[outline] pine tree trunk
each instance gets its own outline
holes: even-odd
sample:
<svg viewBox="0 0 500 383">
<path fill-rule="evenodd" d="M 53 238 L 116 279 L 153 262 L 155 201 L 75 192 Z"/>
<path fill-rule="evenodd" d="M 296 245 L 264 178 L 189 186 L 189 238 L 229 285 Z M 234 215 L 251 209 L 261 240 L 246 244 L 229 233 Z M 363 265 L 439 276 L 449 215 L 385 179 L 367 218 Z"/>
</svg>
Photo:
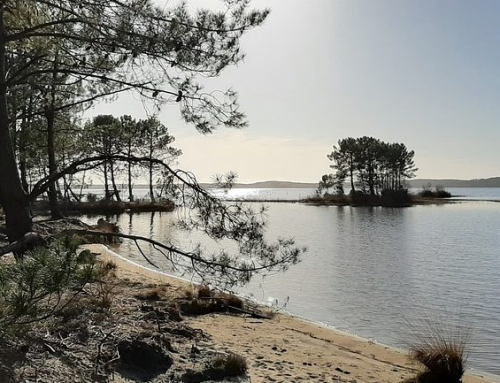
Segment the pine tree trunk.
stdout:
<svg viewBox="0 0 500 383">
<path fill-rule="evenodd" d="M 45 113 L 47 121 L 47 143 L 48 159 L 49 175 L 54 175 L 57 171 L 57 167 L 55 155 L 55 99 L 56 95 L 55 84 L 57 80 L 57 65 L 58 55 L 57 52 L 54 62 L 52 78 L 52 84 L 50 92 L 50 102 L 46 105 L 46 109 Z M 49 185 L 48 195 L 49 197 L 49 203 L 51 211 L 51 215 L 53 219 L 58 219 L 62 217 L 58 201 L 57 186 L 55 182 Z"/>
<path fill-rule="evenodd" d="M 79 197 L 72 189 L 70 184 L 68 183 L 66 183 L 67 190 L 70 195 L 78 202 L 81 202 L 81 193 Z"/>
<path fill-rule="evenodd" d="M 7 90 L 5 78 L 5 34 L 3 21 L 4 17 L 4 4 L 2 1 L 0 4 L 0 192 L 3 209 L 5 214 L 7 235 L 10 242 L 13 242 L 22 238 L 25 233 L 31 231 L 32 227 L 32 218 L 30 212 L 30 202 L 26 193 L 22 186 L 17 167 L 9 129 L 9 121 L 7 107 L 7 100 L 6 96 Z"/>
<path fill-rule="evenodd" d="M 53 111 L 49 111 L 46 113 L 47 125 L 47 141 L 48 163 L 48 168 L 49 175 L 55 174 L 57 170 L 55 155 L 55 139 L 54 124 L 55 120 Z M 51 212 L 51 217 L 54 219 L 58 219 L 62 217 L 62 215 L 59 206 L 58 200 L 56 183 L 55 182 L 50 185 L 48 190 L 49 204 Z"/>
<path fill-rule="evenodd" d="M 108 163 L 106 162 L 104 162 L 104 171 L 103 169 L 104 177 L 105 195 L 105 201 L 109 201 L 111 196 L 110 195 L 108 180 Z"/>
<path fill-rule="evenodd" d="M 33 99 L 30 95 L 28 107 L 23 110 L 23 118 L 21 124 L 21 129 L 19 133 L 19 153 L 18 155 L 19 169 L 21 180 L 22 185 L 25 191 L 29 191 L 29 186 L 27 176 L 26 151 L 26 146 L 27 130 L 29 125 L 31 121 L 31 117 L 26 117 L 32 114 L 33 105 Z"/>
<path fill-rule="evenodd" d="M 150 161 L 149 166 L 149 181 L 150 195 L 151 201 L 155 201 L 153 186 L 153 165 Z"/>
<path fill-rule="evenodd" d="M 110 165 L 110 172 L 111 178 L 114 194 L 116 197 L 117 201 L 121 202 L 121 197 L 120 199 L 119 191 L 116 184 L 114 172 L 114 165 L 112 162 Z"/>
<path fill-rule="evenodd" d="M 351 190 L 350 194 L 354 194 L 355 193 L 354 176 L 354 163 L 353 165 L 354 159 L 352 155 L 350 155 L 349 160 L 349 168 L 350 180 Z"/>
<path fill-rule="evenodd" d="M 82 181 L 80 187 L 78 201 L 81 201 L 83 194 L 83 190 L 85 183 L 85 179 L 86 171 L 83 171 Z"/>
<path fill-rule="evenodd" d="M 19 169 L 21 180 L 22 186 L 27 192 L 29 189 L 27 177 L 26 150 L 26 126 L 22 123 L 22 128 L 19 134 L 19 155 L 18 153 L 19 159 Z"/>
<path fill-rule="evenodd" d="M 153 163 L 151 162 L 149 162 L 149 182 L 151 201 L 154 202 L 155 200 L 153 186 Z M 149 159 L 151 159 L 153 155 L 153 142 L 152 138 L 150 138 L 149 149 Z"/>
<path fill-rule="evenodd" d="M 132 164 L 129 160 L 128 165 L 128 185 L 129 197 L 129 201 L 132 202 L 134 200 L 132 184 Z M 128 148 L 128 157 L 132 156 L 131 155 L 131 142 L 129 139 Z"/>
</svg>

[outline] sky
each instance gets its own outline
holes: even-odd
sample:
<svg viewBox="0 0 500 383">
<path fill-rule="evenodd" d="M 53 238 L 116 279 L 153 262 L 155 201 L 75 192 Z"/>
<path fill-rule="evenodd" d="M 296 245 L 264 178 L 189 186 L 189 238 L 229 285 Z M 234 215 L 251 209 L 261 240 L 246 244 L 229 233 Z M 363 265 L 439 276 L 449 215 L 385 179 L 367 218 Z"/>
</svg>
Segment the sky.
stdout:
<svg viewBox="0 0 500 383">
<path fill-rule="evenodd" d="M 468 179 L 500 176 L 500 2 L 493 0 L 255 0 L 251 3 L 254 8 L 271 8 L 271 14 L 262 26 L 249 32 L 243 37 L 241 45 L 247 56 L 243 63 L 227 69 L 206 84 L 207 89 L 225 89 L 231 87 L 238 91 L 241 108 L 248 115 L 250 126 L 242 130 L 221 129 L 210 135 L 201 135 L 180 119 L 178 105 L 166 105 L 158 116 L 176 138 L 175 146 L 183 150 L 178 166 L 196 174 L 199 181 L 208 182 L 214 174 L 236 171 L 239 182 L 278 180 L 316 182 L 330 170 L 327 157 L 338 140 L 347 137 L 372 136 L 388 142 L 401 142 L 414 152 L 418 178 L 445 178 Z M 144 118 L 150 109 L 130 93 L 111 103 L 101 103 L 86 114 L 130 114 L 137 118 Z M 217 0 L 187 0 L 191 8 L 219 6 Z"/>
</svg>

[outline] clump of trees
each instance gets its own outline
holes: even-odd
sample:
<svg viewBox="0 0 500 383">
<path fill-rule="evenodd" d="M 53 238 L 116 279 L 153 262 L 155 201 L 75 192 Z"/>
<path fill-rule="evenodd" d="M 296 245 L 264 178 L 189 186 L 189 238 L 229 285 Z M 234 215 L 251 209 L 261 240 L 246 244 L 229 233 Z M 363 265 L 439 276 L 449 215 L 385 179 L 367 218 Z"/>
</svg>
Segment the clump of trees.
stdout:
<svg viewBox="0 0 500 383">
<path fill-rule="evenodd" d="M 379 196 L 384 192 L 390 192 L 404 189 L 406 180 L 415 176 L 416 169 L 413 158 L 415 152 L 409 149 L 402 143 L 388 143 L 372 137 L 363 136 L 359 138 L 347 138 L 339 140 L 337 145 L 333 147 L 333 151 L 327 155 L 328 159 L 333 162 L 330 166 L 335 172 L 323 175 L 318 188 L 319 193 L 324 194 L 334 188 L 337 194 L 344 195 L 344 186 L 346 182 L 350 185 L 350 195 L 358 193 L 366 194 L 372 196 Z"/>
<path fill-rule="evenodd" d="M 128 201 L 134 201 L 133 189 L 134 179 L 141 168 L 147 171 L 150 199 L 154 202 L 156 194 L 154 190 L 158 179 L 162 178 L 161 169 L 151 161 L 136 165 L 130 161 L 124 164 L 119 161 L 112 159 L 112 155 L 124 155 L 128 157 L 142 157 L 148 159 L 158 158 L 171 165 L 183 152 L 170 145 L 176 140 L 169 132 L 167 127 L 155 117 L 150 117 L 144 120 L 136 120 L 127 115 L 117 118 L 111 115 L 99 115 L 85 125 L 83 132 L 83 137 L 76 137 L 77 140 L 83 138 L 86 148 L 82 148 L 83 155 L 108 156 L 110 160 L 103 162 L 99 167 L 105 189 L 105 201 L 110 201 L 114 198 L 118 201 L 122 200 L 117 183 L 117 176 L 125 174 L 128 188 Z"/>
<path fill-rule="evenodd" d="M 141 181 L 148 180 L 150 197 L 153 202 L 158 194 L 156 187 L 159 180 L 163 182 L 163 175 L 158 166 L 150 162 L 137 163 L 115 160 L 111 156 L 118 155 L 129 157 L 158 158 L 171 165 L 183 153 L 171 145 L 176 140 L 169 132 L 167 127 L 154 116 L 139 121 L 127 115 L 118 118 L 111 115 L 100 115 L 84 123 L 76 119 L 59 121 L 54 128 L 54 140 L 51 150 L 53 169 L 65 169 L 69 164 L 94 158 L 103 159 L 94 167 L 96 161 L 90 161 L 88 169 L 84 169 L 80 172 L 64 174 L 53 182 L 42 196 L 48 195 L 51 218 L 62 218 L 61 205 L 68 207 L 68 202 L 82 202 L 83 192 L 91 179 L 97 177 L 104 186 L 105 192 L 103 202 L 129 200 L 134 201 L 133 189 L 134 181 L 139 174 L 147 174 Z M 37 183 L 52 173 L 49 165 L 46 142 L 43 138 L 44 124 L 32 124 L 16 131 L 18 163 L 22 185 L 30 195 Z M 123 191 L 121 185 L 128 185 L 128 195 L 122 196 Z M 168 198 L 166 191 L 161 194 Z"/>
</svg>

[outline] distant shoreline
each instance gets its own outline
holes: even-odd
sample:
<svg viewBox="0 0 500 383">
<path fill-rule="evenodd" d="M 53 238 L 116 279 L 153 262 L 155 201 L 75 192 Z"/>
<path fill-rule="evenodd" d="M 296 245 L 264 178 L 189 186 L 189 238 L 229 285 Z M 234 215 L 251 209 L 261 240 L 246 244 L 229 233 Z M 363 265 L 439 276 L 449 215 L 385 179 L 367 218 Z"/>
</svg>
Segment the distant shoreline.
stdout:
<svg viewBox="0 0 500 383">
<path fill-rule="evenodd" d="M 441 186 L 445 188 L 500 188 L 500 177 L 492 177 L 494 178 L 465 180 L 453 179 L 421 179 L 409 180 L 408 183 L 409 188 L 421 188 L 430 184 L 434 187 L 437 186 Z M 288 181 L 279 181 L 271 180 L 269 181 L 265 181 L 249 183 L 237 183 L 233 184 L 232 188 L 251 188 L 255 189 L 264 188 L 294 188 L 315 189 L 318 187 L 318 183 Z M 217 188 L 213 183 L 199 183 L 203 187 L 213 189 Z M 93 185 L 85 189 L 88 190 L 94 190 L 104 188 L 104 185 Z M 147 185 L 139 184 L 134 186 L 135 189 L 143 189 L 150 187 Z"/>
</svg>

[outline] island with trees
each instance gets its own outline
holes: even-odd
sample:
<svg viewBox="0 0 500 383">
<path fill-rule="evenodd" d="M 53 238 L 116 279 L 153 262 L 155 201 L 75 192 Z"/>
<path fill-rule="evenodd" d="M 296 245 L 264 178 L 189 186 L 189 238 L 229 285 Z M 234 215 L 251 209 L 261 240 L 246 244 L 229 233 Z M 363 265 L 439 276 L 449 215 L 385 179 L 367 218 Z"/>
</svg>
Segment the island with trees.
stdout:
<svg viewBox="0 0 500 383">
<path fill-rule="evenodd" d="M 380 206 L 408 206 L 417 200 L 408 191 L 407 181 L 415 176 L 418 169 L 415 165 L 414 160 L 415 151 L 408 149 L 404 143 L 388 143 L 373 137 L 364 136 L 357 138 L 350 137 L 339 140 L 337 144 L 333 146 L 333 151 L 326 157 L 333 163 L 329 166 L 335 171 L 321 177 L 315 197 L 308 198 L 304 202 L 326 204 Z M 427 188 L 419 194 L 419 198 L 439 198 L 451 196 L 439 190 L 435 192 Z M 349 188 L 349 193 L 345 193 L 346 184 Z"/>
</svg>

